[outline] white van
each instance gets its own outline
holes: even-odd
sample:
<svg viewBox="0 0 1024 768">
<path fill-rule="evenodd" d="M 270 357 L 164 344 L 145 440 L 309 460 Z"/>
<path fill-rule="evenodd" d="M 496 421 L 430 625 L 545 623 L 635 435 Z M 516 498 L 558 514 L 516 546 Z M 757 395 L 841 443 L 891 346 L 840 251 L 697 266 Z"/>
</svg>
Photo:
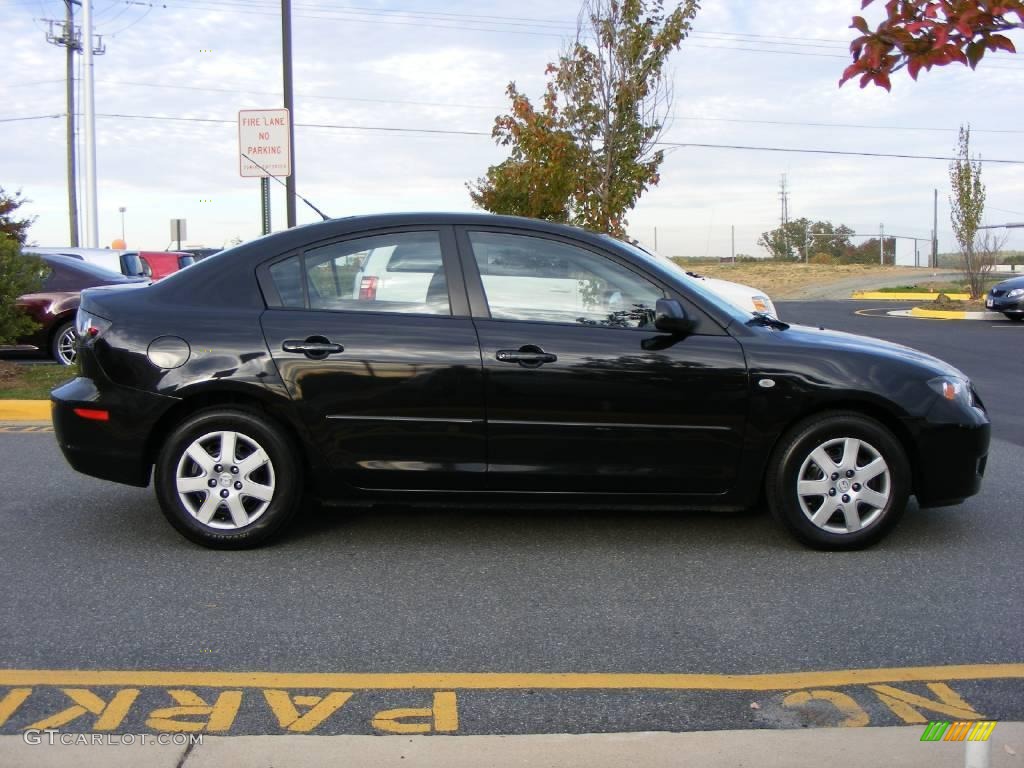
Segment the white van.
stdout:
<svg viewBox="0 0 1024 768">
<path fill-rule="evenodd" d="M 145 267 L 137 251 L 102 248 L 54 247 L 27 247 L 22 250 L 32 253 L 64 255 L 82 260 L 112 272 L 129 276 L 145 276 Z"/>
</svg>

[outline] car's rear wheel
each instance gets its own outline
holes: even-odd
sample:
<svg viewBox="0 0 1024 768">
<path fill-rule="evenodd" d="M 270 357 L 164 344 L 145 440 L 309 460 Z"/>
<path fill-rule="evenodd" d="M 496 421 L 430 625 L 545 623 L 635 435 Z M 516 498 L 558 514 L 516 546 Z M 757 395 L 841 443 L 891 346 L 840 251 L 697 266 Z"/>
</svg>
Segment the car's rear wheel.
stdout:
<svg viewBox="0 0 1024 768">
<path fill-rule="evenodd" d="M 51 353 L 53 358 L 62 365 L 69 366 L 74 363 L 77 355 L 75 326 L 73 322 L 66 322 L 57 328 L 52 337 L 51 344 Z"/>
<path fill-rule="evenodd" d="M 841 550 L 862 548 L 877 542 L 896 524 L 904 512 L 910 491 L 910 469 L 903 447 L 890 431 L 876 421 L 855 413 L 837 412 L 831 415 L 817 416 L 799 424 L 783 437 L 770 462 L 766 484 L 768 501 L 774 515 L 801 541 L 816 548 Z"/>
<path fill-rule="evenodd" d="M 1012 321 L 1019 322 L 1024 320 L 1024 314 L 1020 314 L 1004 313 L 1007 318 Z"/>
<path fill-rule="evenodd" d="M 301 467 L 296 459 L 297 454 L 284 432 L 274 423 L 246 411 L 230 409 L 201 411 L 180 424 L 167 439 L 156 461 L 155 488 L 164 515 L 179 532 L 193 542 L 216 549 L 240 549 L 261 545 L 280 533 L 295 515 L 301 503 Z"/>
</svg>

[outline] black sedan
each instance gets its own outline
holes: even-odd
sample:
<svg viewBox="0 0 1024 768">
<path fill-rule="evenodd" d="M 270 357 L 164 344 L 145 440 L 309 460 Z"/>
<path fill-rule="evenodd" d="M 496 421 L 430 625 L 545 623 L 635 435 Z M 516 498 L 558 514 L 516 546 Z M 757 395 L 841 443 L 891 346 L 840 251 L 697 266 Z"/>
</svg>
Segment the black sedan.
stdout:
<svg viewBox="0 0 1024 768">
<path fill-rule="evenodd" d="M 1024 320 L 1024 277 L 1017 277 L 998 283 L 991 288 L 986 298 L 986 308 L 1002 313 L 1010 320 L 1019 322 Z"/>
<path fill-rule="evenodd" d="M 671 262 L 608 237 L 556 224 L 480 214 L 395 214 L 333 220 L 281 232 L 238 246 L 139 290 L 87 290 L 78 317 L 82 376 L 52 392 L 56 438 L 71 465 L 83 473 L 142 487 L 152 479 L 165 517 L 188 539 L 217 549 L 255 546 L 280 533 L 310 496 L 329 504 L 486 500 L 727 510 L 751 507 L 763 499 L 796 537 L 813 547 L 851 549 L 874 543 L 898 521 L 912 493 L 922 507 L 956 504 L 980 490 L 991 430 L 984 406 L 966 376 L 948 364 L 914 350 L 868 338 L 785 324 L 770 316 L 744 312 L 700 287 Z"/>
</svg>

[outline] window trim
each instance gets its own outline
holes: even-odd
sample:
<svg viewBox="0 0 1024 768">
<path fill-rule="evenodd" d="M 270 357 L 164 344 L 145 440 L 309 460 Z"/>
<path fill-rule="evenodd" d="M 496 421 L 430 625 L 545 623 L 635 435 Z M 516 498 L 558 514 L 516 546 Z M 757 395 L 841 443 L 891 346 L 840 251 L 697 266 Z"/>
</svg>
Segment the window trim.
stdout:
<svg viewBox="0 0 1024 768">
<path fill-rule="evenodd" d="M 256 269 L 258 284 L 264 295 L 264 301 L 268 310 L 361 315 L 372 314 L 397 317 L 443 318 L 464 318 L 470 316 L 470 304 L 466 294 L 466 283 L 458 255 L 454 230 L 452 226 L 427 223 L 419 225 L 408 225 L 356 231 L 311 242 L 299 248 L 293 249 L 261 262 Z M 333 309 L 310 306 L 308 280 L 305 257 L 307 252 L 339 243 L 375 237 L 419 232 L 437 233 L 449 293 L 449 314 L 415 312 L 396 312 L 372 310 Z M 298 257 L 303 295 L 303 307 L 285 307 L 270 274 L 270 268 L 292 257 Z"/>
</svg>

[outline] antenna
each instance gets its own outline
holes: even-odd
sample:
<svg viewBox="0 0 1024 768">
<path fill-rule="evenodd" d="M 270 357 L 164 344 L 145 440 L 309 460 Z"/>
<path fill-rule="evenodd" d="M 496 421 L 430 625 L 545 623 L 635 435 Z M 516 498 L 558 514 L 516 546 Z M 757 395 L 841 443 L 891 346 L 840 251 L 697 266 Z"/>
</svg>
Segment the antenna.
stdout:
<svg viewBox="0 0 1024 768">
<path fill-rule="evenodd" d="M 275 175 L 273 174 L 263 166 L 243 152 L 240 154 L 255 165 L 269 176 L 277 181 L 288 189 L 288 185 Z M 330 218 L 304 197 L 296 191 L 295 195 L 316 212 L 325 221 L 329 221 Z"/>
</svg>

